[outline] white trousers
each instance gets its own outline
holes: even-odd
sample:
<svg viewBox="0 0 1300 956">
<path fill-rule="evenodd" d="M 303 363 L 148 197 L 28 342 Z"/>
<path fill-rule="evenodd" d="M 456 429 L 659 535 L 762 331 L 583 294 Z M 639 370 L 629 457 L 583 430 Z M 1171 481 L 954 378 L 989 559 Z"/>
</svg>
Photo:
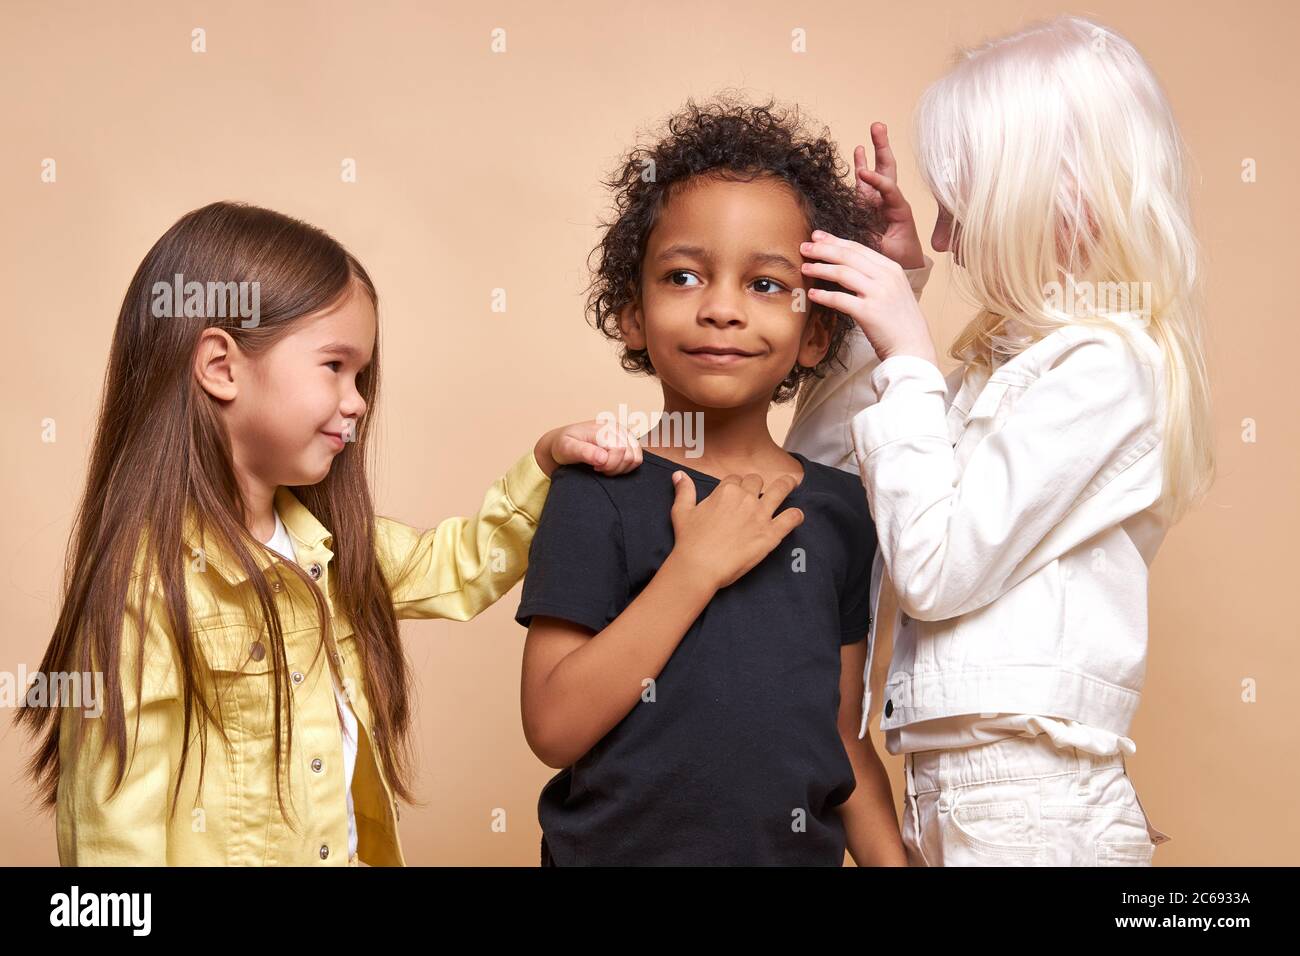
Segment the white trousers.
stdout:
<svg viewBox="0 0 1300 956">
<path fill-rule="evenodd" d="M 1155 846 L 1172 839 L 1151 825 L 1127 773 L 1122 754 L 1100 756 L 1071 747 L 1057 748 L 1047 734 L 1030 737 L 1011 737 L 966 748 L 923 751 L 905 755 L 907 790 L 903 815 L 903 840 L 911 866 L 1151 866 Z"/>
</svg>

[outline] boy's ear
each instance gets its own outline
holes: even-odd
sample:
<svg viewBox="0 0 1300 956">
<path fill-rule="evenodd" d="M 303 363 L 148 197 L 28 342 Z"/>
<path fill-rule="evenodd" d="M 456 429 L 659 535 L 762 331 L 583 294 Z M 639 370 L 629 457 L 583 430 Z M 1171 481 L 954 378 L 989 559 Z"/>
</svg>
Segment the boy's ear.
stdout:
<svg viewBox="0 0 1300 956">
<path fill-rule="evenodd" d="M 819 312 L 809 314 L 801 341 L 797 360 L 799 365 L 812 368 L 825 359 L 830 345 L 830 323 L 833 319 Z"/>
<path fill-rule="evenodd" d="M 640 351 L 646 347 L 646 340 L 642 310 L 640 304 L 639 297 L 635 296 L 619 312 L 617 323 L 623 341 L 628 348 Z"/>
<path fill-rule="evenodd" d="M 201 387 L 214 398 L 224 401 L 235 399 L 237 391 L 232 360 L 238 348 L 225 330 L 209 327 L 202 332 L 194 357 L 194 375 Z"/>
</svg>

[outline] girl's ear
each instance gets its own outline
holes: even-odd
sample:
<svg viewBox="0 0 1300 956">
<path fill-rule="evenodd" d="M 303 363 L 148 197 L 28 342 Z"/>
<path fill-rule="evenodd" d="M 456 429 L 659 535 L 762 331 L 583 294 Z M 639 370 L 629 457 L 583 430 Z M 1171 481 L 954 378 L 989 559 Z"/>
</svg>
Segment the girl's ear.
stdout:
<svg viewBox="0 0 1300 956">
<path fill-rule="evenodd" d="M 207 328 L 202 333 L 195 353 L 194 368 L 195 378 L 206 392 L 218 400 L 227 401 L 234 399 L 238 390 L 234 379 L 232 359 L 238 348 L 226 331 L 215 328 Z"/>
<path fill-rule="evenodd" d="M 830 343 L 830 329 L 829 322 L 834 320 L 819 313 L 812 313 L 808 318 L 801 341 L 797 360 L 799 365 L 812 368 L 825 359 Z"/>
<path fill-rule="evenodd" d="M 621 310 L 618 317 L 617 324 L 623 341 L 629 349 L 641 350 L 646 347 L 646 340 L 643 316 L 640 304 L 639 297 L 634 297 Z"/>
</svg>

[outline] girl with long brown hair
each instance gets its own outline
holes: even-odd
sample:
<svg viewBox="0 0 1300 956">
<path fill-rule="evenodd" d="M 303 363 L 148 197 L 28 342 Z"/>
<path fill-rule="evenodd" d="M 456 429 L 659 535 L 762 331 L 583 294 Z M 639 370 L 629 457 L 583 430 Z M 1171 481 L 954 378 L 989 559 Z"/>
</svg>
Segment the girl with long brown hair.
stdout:
<svg viewBox="0 0 1300 956">
<path fill-rule="evenodd" d="M 410 803 L 410 678 L 397 627 L 402 618 L 470 619 L 508 592 L 525 572 L 529 546 L 557 465 L 582 461 L 610 475 L 638 466 L 641 450 L 620 431 L 589 422 L 552 429 L 490 487 L 476 516 L 449 518 L 424 531 L 374 513 L 365 468 L 380 379 L 376 288 L 360 262 L 322 230 L 265 208 L 219 201 L 185 215 L 156 242 L 135 273 L 118 316 L 84 492 L 67 551 L 62 606 L 40 673 L 17 717 L 38 743 L 29 765 L 42 806 L 56 808 L 59 855 L 63 864 L 275 865 L 404 864 L 397 828 L 399 798 Z M 91 717 L 54 693 L 72 674 L 102 678 L 102 714 Z"/>
</svg>

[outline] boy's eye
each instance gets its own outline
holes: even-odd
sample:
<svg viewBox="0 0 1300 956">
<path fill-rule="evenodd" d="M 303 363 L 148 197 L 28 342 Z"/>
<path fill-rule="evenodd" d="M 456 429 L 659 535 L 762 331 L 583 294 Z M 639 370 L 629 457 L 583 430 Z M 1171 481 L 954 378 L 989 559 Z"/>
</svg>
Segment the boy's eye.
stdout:
<svg viewBox="0 0 1300 956">
<path fill-rule="evenodd" d="M 686 270 L 676 270 L 668 274 L 669 281 L 676 286 L 683 288 L 693 287 L 689 280 L 695 280 L 698 284 L 698 277 Z M 764 277 L 754 280 L 754 285 L 764 284 L 757 290 L 766 294 L 772 294 L 787 290 L 782 283 L 770 278 Z"/>
</svg>

